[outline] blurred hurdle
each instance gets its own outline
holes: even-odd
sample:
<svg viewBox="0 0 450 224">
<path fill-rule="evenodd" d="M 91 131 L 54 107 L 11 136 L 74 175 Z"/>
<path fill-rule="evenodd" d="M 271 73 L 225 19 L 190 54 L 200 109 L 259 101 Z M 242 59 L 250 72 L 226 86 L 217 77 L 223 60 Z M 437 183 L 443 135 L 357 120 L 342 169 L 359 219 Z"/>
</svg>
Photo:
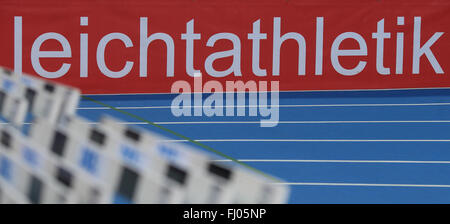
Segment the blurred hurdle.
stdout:
<svg viewBox="0 0 450 224">
<path fill-rule="evenodd" d="M 53 123 L 58 122 L 62 115 L 75 115 L 80 96 L 80 92 L 76 89 L 59 84 L 53 83 L 28 75 L 17 75 L 6 69 L 2 68 L 0 71 L 0 95 L 8 95 L 5 100 L 9 98 L 18 99 L 17 101 L 26 101 L 28 106 L 26 110 L 31 117 L 26 118 L 30 121 L 36 118 L 44 118 Z M 13 121 L 9 117 L 5 117 L 17 125 L 21 125 L 16 122 L 22 121 L 22 124 L 27 120 L 21 116 L 15 116 Z M 11 102 L 5 102 L 7 108 L 13 106 Z M 16 104 L 21 104 L 21 102 L 17 102 Z"/>
<path fill-rule="evenodd" d="M 125 125 L 113 117 L 104 116 L 97 125 L 75 114 L 81 93 L 76 89 L 53 83 L 26 75 L 16 76 L 12 71 L 1 68 L 0 73 L 0 112 L 3 122 L 0 126 L 0 203 L 97 203 L 101 204 L 120 203 L 286 203 L 290 189 L 286 186 L 273 184 L 274 179 L 236 164 L 214 162 L 220 158 L 213 154 L 202 151 L 184 144 L 171 142 L 166 138 L 137 127 Z M 23 131 L 24 124 L 31 124 L 27 132 Z"/>
</svg>

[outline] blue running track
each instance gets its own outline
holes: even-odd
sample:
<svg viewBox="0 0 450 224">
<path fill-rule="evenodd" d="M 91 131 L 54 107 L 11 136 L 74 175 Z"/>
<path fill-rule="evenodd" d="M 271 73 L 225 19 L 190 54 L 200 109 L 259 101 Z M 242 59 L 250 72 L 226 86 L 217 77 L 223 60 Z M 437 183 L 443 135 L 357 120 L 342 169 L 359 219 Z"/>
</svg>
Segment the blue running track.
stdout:
<svg viewBox="0 0 450 224">
<path fill-rule="evenodd" d="M 281 178 L 292 187 L 290 203 L 450 203 L 450 89 L 431 89 L 427 90 L 342 91 L 322 92 L 280 92 L 280 124 L 272 128 L 261 128 L 258 122 L 261 118 L 248 116 L 236 117 L 176 117 L 172 115 L 170 107 L 172 100 L 176 95 L 166 94 L 140 95 L 96 95 L 90 97 L 133 114 L 137 115 L 201 142 L 263 171 Z M 84 99 L 79 106 L 79 114 L 93 121 L 97 121 L 101 115 L 107 113 L 127 122 L 144 127 L 175 139 L 171 134 Z"/>
</svg>

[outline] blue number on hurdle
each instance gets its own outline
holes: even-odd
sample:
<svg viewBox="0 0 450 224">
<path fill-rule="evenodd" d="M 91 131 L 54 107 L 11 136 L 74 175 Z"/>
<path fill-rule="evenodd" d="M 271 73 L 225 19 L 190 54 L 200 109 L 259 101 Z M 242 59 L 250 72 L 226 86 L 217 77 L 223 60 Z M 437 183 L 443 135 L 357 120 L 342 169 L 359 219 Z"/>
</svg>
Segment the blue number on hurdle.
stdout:
<svg viewBox="0 0 450 224">
<path fill-rule="evenodd" d="M 80 163 L 80 164 L 85 170 L 94 175 L 96 175 L 98 170 L 98 163 L 99 157 L 97 153 L 92 150 L 88 148 L 83 148 L 82 157 Z"/>
<path fill-rule="evenodd" d="M 0 160 L 0 175 L 6 180 L 10 181 L 12 178 L 12 166 L 11 162 L 8 158 L 4 157 L 3 156 Z"/>
<path fill-rule="evenodd" d="M 139 152 L 135 149 L 129 146 L 125 145 L 121 145 L 121 153 L 123 161 L 130 164 L 131 165 L 135 165 L 139 164 L 140 160 L 140 156 Z"/>
<path fill-rule="evenodd" d="M 180 159 L 179 157 L 180 157 L 179 153 L 176 149 L 168 147 L 169 146 L 163 145 L 159 145 L 158 149 L 162 156 L 166 157 L 168 160 L 172 161 L 176 161 Z"/>
<path fill-rule="evenodd" d="M 23 157 L 24 159 L 31 167 L 35 167 L 35 169 L 38 165 L 38 161 L 36 152 L 32 149 L 28 147 L 24 147 L 23 152 Z"/>
<path fill-rule="evenodd" d="M 15 83 L 9 80 L 4 80 L 3 85 L 2 83 L 2 87 L 7 93 L 8 91 L 8 93 L 12 91 L 15 85 L 13 84 Z"/>
</svg>

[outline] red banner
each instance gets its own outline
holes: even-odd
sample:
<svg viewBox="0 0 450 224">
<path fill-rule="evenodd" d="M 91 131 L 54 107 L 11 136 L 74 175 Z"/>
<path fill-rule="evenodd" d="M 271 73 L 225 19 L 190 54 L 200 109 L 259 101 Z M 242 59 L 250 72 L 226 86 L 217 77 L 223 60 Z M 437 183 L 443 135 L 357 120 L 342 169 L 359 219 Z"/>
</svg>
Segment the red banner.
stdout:
<svg viewBox="0 0 450 224">
<path fill-rule="evenodd" d="M 230 80 L 279 81 L 281 91 L 310 90 L 420 88 L 450 87 L 450 37 L 450 2 L 446 0 L 299 0 L 295 1 L 265 0 L 77 0 L 70 1 L 49 0 L 0 0 L 1 51 L 0 64 L 12 68 L 17 72 L 29 73 L 78 87 L 85 93 L 161 93 L 170 92 L 172 83 L 178 80 L 193 82 L 195 72 L 201 72 L 205 80 L 217 80 L 223 83 Z"/>
</svg>

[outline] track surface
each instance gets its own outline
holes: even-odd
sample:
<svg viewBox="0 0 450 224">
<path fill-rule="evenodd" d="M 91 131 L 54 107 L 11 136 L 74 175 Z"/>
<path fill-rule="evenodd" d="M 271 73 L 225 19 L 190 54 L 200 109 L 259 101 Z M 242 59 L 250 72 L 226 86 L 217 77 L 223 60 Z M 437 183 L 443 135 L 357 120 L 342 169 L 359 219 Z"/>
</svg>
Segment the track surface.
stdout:
<svg viewBox="0 0 450 224">
<path fill-rule="evenodd" d="M 444 89 L 427 90 L 350 91 L 335 92 L 280 92 L 280 124 L 272 128 L 261 128 L 259 124 L 260 118 L 248 116 L 237 117 L 176 117 L 172 115 L 170 107 L 172 100 L 176 95 L 165 94 L 147 95 L 101 95 L 89 96 L 95 99 L 162 125 L 172 130 L 199 141 L 261 170 L 281 178 L 292 187 L 290 203 L 450 203 L 450 90 Z M 119 118 L 126 122 L 131 122 L 175 139 L 171 134 L 84 99 L 79 106 L 79 114 L 93 121 L 97 121 L 101 114 L 107 113 Z"/>
</svg>

